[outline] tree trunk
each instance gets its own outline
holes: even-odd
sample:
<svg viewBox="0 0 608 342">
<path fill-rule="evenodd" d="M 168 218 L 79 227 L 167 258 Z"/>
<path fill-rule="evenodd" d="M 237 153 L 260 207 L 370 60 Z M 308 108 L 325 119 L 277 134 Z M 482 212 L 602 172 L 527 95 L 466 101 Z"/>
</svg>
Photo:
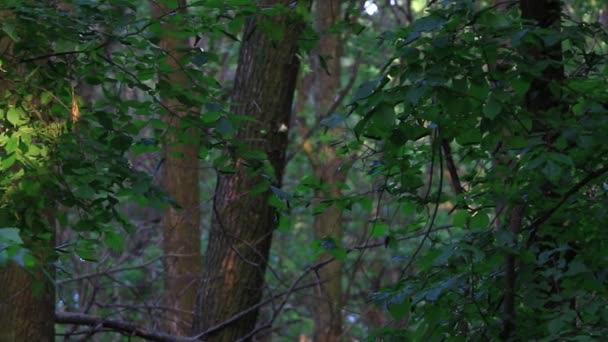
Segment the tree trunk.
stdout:
<svg viewBox="0 0 608 342">
<path fill-rule="evenodd" d="M 0 283 L 2 287 L 0 291 L 0 341 L 34 341 L 49 342 L 54 341 L 54 311 L 55 305 L 54 286 L 50 277 L 55 273 L 51 270 L 43 271 L 42 266 L 27 270 L 16 264 L 10 263 L 9 265 L 0 267 Z M 45 258 L 39 258 L 45 264 L 48 260 L 48 254 Z"/>
<path fill-rule="evenodd" d="M 560 99 L 558 95 L 554 93 L 550 86 L 554 82 L 562 80 L 564 76 L 562 61 L 562 54 L 561 43 L 557 43 L 550 46 L 545 46 L 529 51 L 531 60 L 550 60 L 554 62 L 544 68 L 542 76 L 534 80 L 526 96 L 526 108 L 537 117 L 538 122 L 542 122 L 545 115 L 552 115 L 545 112 L 560 105 Z M 559 0 L 521 0 L 520 5 L 522 18 L 533 21 L 535 25 L 541 28 L 549 28 L 558 31 L 560 30 L 561 5 Z M 537 126 L 537 130 L 544 128 Z"/>
<path fill-rule="evenodd" d="M 167 310 L 167 332 L 179 335 L 187 335 L 191 332 L 193 313 L 195 306 L 202 264 L 201 255 L 201 237 L 199 199 L 199 131 L 194 128 L 184 128 L 188 123 L 189 115 L 198 114 L 198 109 L 193 109 L 183 105 L 169 92 L 186 90 L 189 84 L 188 79 L 179 62 L 182 55 L 177 49 L 188 46 L 188 39 L 176 39 L 171 34 L 161 37 L 160 45 L 166 54 L 166 62 L 173 69 L 162 81 L 166 81 L 165 87 L 170 86 L 172 90 L 160 88 L 164 106 L 170 110 L 163 119 L 170 125 L 164 148 L 164 160 L 162 174 L 162 185 L 173 204 L 167 209 L 162 219 L 165 279 L 165 304 L 174 310 Z M 168 22 L 164 26 L 166 33 L 176 29 L 170 22 L 174 16 L 162 16 L 174 9 L 167 8 L 152 0 L 150 4 L 153 16 Z M 180 0 L 178 14 L 185 14 L 185 0 Z M 184 138 L 177 137 L 185 134 L 189 141 L 185 143 Z"/>
<path fill-rule="evenodd" d="M 332 106 L 340 90 L 342 42 L 338 33 L 329 34 L 326 31 L 336 25 L 340 18 L 340 0 L 317 0 L 315 4 L 314 21 L 315 30 L 320 34 L 320 40 L 316 48 L 313 52 L 312 89 L 312 100 L 318 116 L 324 115 Z M 337 260 L 321 268 L 318 273 L 321 281 L 313 302 L 314 341 L 325 342 L 338 341 L 342 340 L 342 316 L 341 312 L 342 292 L 342 262 Z M 317 190 L 315 197 L 320 201 L 340 198 L 342 196 L 341 185 L 346 179 L 347 173 L 342 158 L 336 154 L 335 148 L 324 144 L 316 147 L 314 151 L 307 150 L 307 154 L 312 164 L 314 175 L 324 184 L 330 184 L 327 192 Z M 333 205 L 314 217 L 314 226 L 316 238 L 321 238 L 330 236 L 338 242 L 342 240 L 343 233 L 341 209 Z"/>
<path fill-rule="evenodd" d="M 208 245 L 204 260 L 203 281 L 199 295 L 194 326 L 195 332 L 201 333 L 239 313 L 243 313 L 238 319 L 202 337 L 207 340 L 232 342 L 245 337 L 255 329 L 259 309 L 243 312 L 259 302 L 263 294 L 264 276 L 275 223 L 275 209 L 269 205 L 270 192 L 255 194 L 251 193 L 252 188 L 266 179 L 250 166 L 261 166 L 259 161 L 246 160 L 246 151 L 265 151 L 272 168 L 273 185 L 279 187 L 285 164 L 285 152 L 287 144 L 287 134 L 281 126 L 288 125 L 299 64 L 296 54 L 298 36 L 302 28 L 296 14 L 291 11 L 265 19 L 269 21 L 275 31 L 283 32 L 280 37 L 271 37 L 259 22 L 263 18 L 253 17 L 248 19 L 245 26 L 232 98 L 233 106 L 231 113 L 249 116 L 253 120 L 240 126 L 233 144 L 237 155 L 234 173 L 219 173 L 214 202 L 214 211 Z M 290 5 L 290 0 L 262 1 L 261 6 Z"/>
<path fill-rule="evenodd" d="M 35 267 L 26 269 L 12 262 L 4 267 L 0 266 L 0 283 L 3 287 L 0 291 L 0 341 L 33 341 L 50 342 L 55 340 L 54 332 L 55 286 L 53 282 L 55 278 L 55 271 L 53 262 L 55 258 L 53 249 L 55 233 L 55 217 L 52 203 L 48 203 L 49 209 L 41 209 L 37 211 L 36 226 L 45 228 L 37 234 L 51 233 L 48 241 L 43 238 L 30 238 L 25 234 L 21 234 L 25 245 L 39 262 Z M 51 198 L 51 194 L 46 193 L 46 198 Z"/>
<path fill-rule="evenodd" d="M 545 139 L 549 145 L 553 138 L 551 133 L 547 132 L 544 123 L 549 115 L 560 115 L 549 111 L 560 106 L 560 95 L 555 93 L 551 86 L 553 82 L 558 82 L 563 79 L 564 73 L 562 63 L 562 57 L 561 42 L 550 46 L 543 46 L 539 48 L 533 48 L 526 51 L 530 62 L 551 60 L 551 63 L 542 70 L 542 76 L 534 79 L 526 95 L 525 104 L 526 109 L 533 115 L 534 123 L 534 130 L 538 132 L 544 132 Z M 559 0 L 520 0 L 521 17 L 526 20 L 530 20 L 532 25 L 542 28 L 548 28 L 559 31 L 560 27 L 561 4 Z M 502 339 L 507 340 L 516 336 L 516 280 L 517 276 L 516 269 L 516 256 L 509 253 L 506 257 L 505 270 L 505 285 L 503 307 L 503 324 L 501 334 Z M 516 205 L 510 211 L 507 222 L 508 228 L 515 235 L 519 234 L 524 210 L 523 205 Z M 543 191 L 551 192 L 551 185 L 547 183 L 543 187 Z M 559 288 L 553 288 L 553 291 L 558 292 Z M 500 208 L 506 210 L 506 205 Z"/>
<path fill-rule="evenodd" d="M 37 232 L 21 230 L 21 237 L 24 241 L 24 246 L 29 249 L 40 264 L 32 268 L 26 269 L 11 261 L 6 265 L 0 265 L 0 341 L 34 341 L 49 342 L 54 341 L 54 323 L 55 291 L 53 282 L 54 268 L 45 268 L 52 263 L 53 252 L 52 248 L 54 232 L 52 210 L 34 210 L 35 218 L 28 218 L 33 221 L 28 225 L 43 229 Z M 22 66 L 0 81 L 0 91 L 5 96 L 9 94 L 12 83 L 11 77 L 25 75 L 32 70 L 25 70 Z M 0 50 L 4 54 L 2 58 L 6 64 L 11 64 L 13 41 L 6 35 L 0 39 Z M 2 221 L 4 225 L 23 228 L 29 226 L 21 222 L 10 222 Z M 0 19 L 14 16 L 12 11 L 0 11 Z M 48 241 L 36 234 L 50 234 Z M 14 166 L 9 172 L 14 173 L 18 172 L 18 167 Z M 47 199 L 51 197 L 46 193 L 40 195 Z M 5 200 L 8 192 L 1 197 Z M 50 208 L 53 204 L 46 203 Z M 36 240 L 29 237 L 30 233 Z"/>
</svg>

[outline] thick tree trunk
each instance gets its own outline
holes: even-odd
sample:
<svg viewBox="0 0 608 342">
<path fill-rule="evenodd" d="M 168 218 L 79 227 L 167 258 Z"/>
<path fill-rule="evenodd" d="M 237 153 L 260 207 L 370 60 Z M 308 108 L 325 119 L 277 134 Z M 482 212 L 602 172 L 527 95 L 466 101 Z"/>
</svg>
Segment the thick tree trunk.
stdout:
<svg viewBox="0 0 608 342">
<path fill-rule="evenodd" d="M 188 121 L 188 117 L 199 110 L 189 108 L 179 103 L 167 89 L 160 89 L 164 104 L 171 112 L 166 113 L 164 119 L 170 125 L 164 148 L 164 161 L 162 173 L 162 186 L 173 203 L 166 211 L 162 219 L 165 280 L 165 304 L 174 310 L 167 311 L 167 331 L 173 334 L 187 335 L 191 332 L 193 313 L 195 306 L 202 264 L 201 255 L 201 237 L 199 199 L 199 162 L 198 158 L 199 142 L 199 131 L 193 128 L 185 129 L 189 142 L 180 141 L 179 136 L 184 134 L 184 126 Z M 178 39 L 169 34 L 161 38 L 160 45 L 167 55 L 166 62 L 173 69 L 164 80 L 176 91 L 187 90 L 189 82 L 179 63 L 181 55 L 177 49 L 188 45 L 187 39 Z M 168 22 L 172 20 L 173 16 L 163 16 L 172 10 L 161 5 L 155 1 L 151 1 L 151 8 L 154 16 Z M 184 13 L 185 0 L 180 0 L 178 13 Z M 169 23 L 164 26 L 167 33 L 176 28 Z"/>
<path fill-rule="evenodd" d="M 342 43 L 339 34 L 330 34 L 325 32 L 338 23 L 340 16 L 340 0 L 317 0 L 315 4 L 314 21 L 315 30 L 320 34 L 320 41 L 313 53 L 312 90 L 312 98 L 317 115 L 322 115 L 331 108 L 340 90 Z M 342 340 L 342 316 L 341 312 L 342 292 L 342 262 L 337 260 L 319 269 L 318 274 L 321 280 L 321 285 L 316 288 L 317 292 L 313 303 L 314 333 L 314 341 L 325 342 L 338 341 Z M 315 195 L 319 201 L 341 197 L 341 185 L 346 179 L 347 172 L 342 159 L 331 146 L 320 145 L 313 151 L 306 151 L 313 166 L 314 175 L 324 184 L 329 184 L 329 192 L 318 191 Z M 342 219 L 342 210 L 333 204 L 323 212 L 315 216 L 314 221 L 315 234 L 318 239 L 329 236 L 340 242 L 343 234 Z"/>
<path fill-rule="evenodd" d="M 214 202 L 214 212 L 208 247 L 204 258 L 203 281 L 198 301 L 194 326 L 195 332 L 201 333 L 256 305 L 262 297 L 267 259 L 275 226 L 275 209 L 269 205 L 270 192 L 255 195 L 251 192 L 253 187 L 266 179 L 254 167 L 255 161 L 246 160 L 245 151 L 261 151 L 266 153 L 274 172 L 274 186 L 280 186 L 284 168 L 287 134 L 281 126 L 288 125 L 299 64 L 296 54 L 298 37 L 302 27 L 294 11 L 264 19 L 271 21 L 273 30 L 283 32 L 279 38 L 272 38 L 259 22 L 260 18 L 249 18 L 245 26 L 232 100 L 234 104 L 233 113 L 250 116 L 253 120 L 242 125 L 239 129 L 235 140 L 236 148 L 235 173 L 219 173 Z M 236 341 L 249 335 L 255 328 L 259 309 L 247 311 L 238 319 L 203 337 L 209 341 Z M 280 4 L 289 5 L 291 0 L 262 1 L 261 6 L 268 7 Z"/>
<path fill-rule="evenodd" d="M 27 270 L 15 264 L 11 264 L 0 270 L 0 283 L 2 287 L 0 294 L 0 341 L 33 341 L 50 342 L 55 340 L 54 324 L 53 322 L 55 310 L 55 289 L 51 281 L 40 268 L 35 270 Z M 34 286 L 41 291 L 34 291 Z"/>
<path fill-rule="evenodd" d="M 49 342 L 54 341 L 54 285 L 49 277 L 53 272 L 44 273 L 41 267 L 31 270 L 27 270 L 11 262 L 7 267 L 0 267 L 0 341 L 32 341 Z"/>
</svg>

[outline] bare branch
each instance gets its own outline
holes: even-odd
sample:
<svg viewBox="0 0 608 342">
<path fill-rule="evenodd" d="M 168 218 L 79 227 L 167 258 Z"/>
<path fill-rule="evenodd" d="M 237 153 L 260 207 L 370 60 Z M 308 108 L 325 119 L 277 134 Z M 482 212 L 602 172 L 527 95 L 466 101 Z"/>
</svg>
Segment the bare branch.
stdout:
<svg viewBox="0 0 608 342">
<path fill-rule="evenodd" d="M 144 338 L 150 341 L 173 342 L 190 342 L 195 341 L 195 339 L 171 335 L 164 333 L 151 330 L 147 330 L 139 327 L 133 323 L 120 320 L 77 313 L 63 312 L 55 312 L 55 323 L 62 324 L 71 324 L 92 326 L 98 328 L 108 328 L 121 333 L 133 336 Z"/>
<path fill-rule="evenodd" d="M 144 268 L 157 261 L 161 258 L 157 257 L 146 262 L 140 265 L 128 267 L 114 268 L 103 271 L 85 274 L 73 278 L 57 281 L 56 284 L 61 285 L 66 283 L 79 281 L 82 280 L 97 277 L 111 274 L 116 273 L 143 268 Z"/>
</svg>

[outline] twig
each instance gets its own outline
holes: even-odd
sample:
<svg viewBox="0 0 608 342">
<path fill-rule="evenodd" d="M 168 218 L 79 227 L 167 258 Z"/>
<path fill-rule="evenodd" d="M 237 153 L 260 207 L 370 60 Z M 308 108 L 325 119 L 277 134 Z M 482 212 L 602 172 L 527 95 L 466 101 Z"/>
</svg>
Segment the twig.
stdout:
<svg viewBox="0 0 608 342">
<path fill-rule="evenodd" d="M 443 184 L 443 160 L 442 151 L 440 146 L 438 146 L 440 168 L 439 172 L 438 193 L 437 199 L 435 205 L 434 210 L 429 223 L 428 228 L 424 233 L 423 238 L 412 255 L 409 261 L 404 268 L 400 271 L 400 279 L 404 277 L 406 271 L 411 267 L 422 248 L 427 239 L 429 238 L 434 226 L 438 211 Z M 432 183 L 430 183 L 427 195 L 429 194 Z M 431 171 L 431 176 L 433 173 L 431 169 Z"/>
<path fill-rule="evenodd" d="M 66 283 L 78 281 L 82 280 L 101 276 L 115 273 L 119 273 L 125 271 L 143 268 L 159 260 L 162 257 L 158 257 L 148 261 L 143 264 L 136 266 L 127 267 L 119 268 L 115 268 L 103 271 L 92 273 L 85 274 L 80 276 L 64 280 L 60 280 L 56 282 L 57 285 L 61 285 Z"/>
</svg>

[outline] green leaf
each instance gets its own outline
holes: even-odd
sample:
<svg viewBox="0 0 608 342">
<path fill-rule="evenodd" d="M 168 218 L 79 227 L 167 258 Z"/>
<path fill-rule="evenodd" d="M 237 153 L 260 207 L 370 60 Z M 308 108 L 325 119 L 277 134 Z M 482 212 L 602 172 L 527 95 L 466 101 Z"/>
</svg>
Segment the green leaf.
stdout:
<svg viewBox="0 0 608 342">
<path fill-rule="evenodd" d="M 388 310 L 392 318 L 396 320 L 401 320 L 407 317 L 410 312 L 411 306 L 410 300 L 409 299 L 405 299 L 405 300 L 393 302 L 393 299 L 388 305 Z"/>
<path fill-rule="evenodd" d="M 142 143 L 137 143 L 132 146 L 131 145 L 131 150 L 135 155 L 139 155 L 145 153 L 157 152 L 161 149 L 159 145 L 154 144 Z"/>
<path fill-rule="evenodd" d="M 118 253 L 121 253 L 124 249 L 125 245 L 125 241 L 123 235 L 112 232 L 105 232 L 104 236 L 106 245 L 113 250 Z"/>
<path fill-rule="evenodd" d="M 231 137 L 232 135 L 235 131 L 235 129 L 232 123 L 226 118 L 222 116 L 218 120 L 216 127 L 216 129 L 222 136 L 227 137 Z"/>
<path fill-rule="evenodd" d="M 574 276 L 579 275 L 579 274 L 588 272 L 589 270 L 585 264 L 580 258 L 576 258 L 576 259 L 569 263 L 568 266 L 568 271 L 563 275 L 568 276 Z"/>
<path fill-rule="evenodd" d="M 481 143 L 482 135 L 479 129 L 465 129 L 467 130 L 462 130 L 455 138 L 457 143 L 463 146 L 477 144 Z"/>
<path fill-rule="evenodd" d="M 371 113 L 370 118 L 365 129 L 363 130 L 365 136 L 376 139 L 389 136 L 395 124 L 396 116 L 394 106 L 384 103 L 382 103 Z"/>
<path fill-rule="evenodd" d="M 273 195 L 270 196 L 269 201 L 269 205 L 275 208 L 280 209 L 287 209 L 287 206 L 283 200 L 279 199 L 279 197 L 273 194 Z"/>
<path fill-rule="evenodd" d="M 75 195 L 81 198 L 86 199 L 93 199 L 95 196 L 95 190 L 91 187 L 90 186 L 85 184 L 78 187 L 74 192 Z"/>
<path fill-rule="evenodd" d="M 372 81 L 367 81 L 362 83 L 358 88 L 353 98 L 352 102 L 356 102 L 366 98 L 372 95 L 379 83 L 379 80 L 370 80 Z"/>
<path fill-rule="evenodd" d="M 20 108 L 14 107 L 10 107 L 6 113 L 6 117 L 9 122 L 15 126 L 20 126 L 28 122 L 27 118 L 25 116 L 25 112 Z"/>
<path fill-rule="evenodd" d="M 258 194 L 264 193 L 268 191 L 270 186 L 270 182 L 266 179 L 263 179 L 258 183 L 251 189 L 251 193 L 255 195 Z"/>
<path fill-rule="evenodd" d="M 51 102 L 53 98 L 53 94 L 47 91 L 46 91 L 42 93 L 40 97 L 40 102 L 42 106 L 46 105 Z"/>
<path fill-rule="evenodd" d="M 222 112 L 218 111 L 210 111 L 203 114 L 202 113 L 201 119 L 203 123 L 208 124 L 214 123 L 218 121 L 222 115 Z"/>
<path fill-rule="evenodd" d="M 562 167 L 560 166 L 556 163 L 551 160 L 548 160 L 542 169 L 542 173 L 554 184 L 558 182 L 561 176 L 562 172 Z"/>
<path fill-rule="evenodd" d="M 9 169 L 14 164 L 17 159 L 17 155 L 14 153 L 12 153 L 6 157 L 2 158 L 0 161 L 0 169 L 5 170 Z M 8 150 L 7 148 L 7 152 L 9 152 Z"/>
<path fill-rule="evenodd" d="M 516 93 L 521 96 L 525 94 L 528 90 L 530 86 L 530 82 L 525 80 L 521 78 L 517 78 L 510 81 L 511 85 L 511 86 Z"/>
<path fill-rule="evenodd" d="M 488 215 L 483 212 L 478 212 L 471 218 L 469 226 L 474 229 L 477 228 L 487 228 L 489 225 L 490 221 Z"/>
<path fill-rule="evenodd" d="M 87 243 L 83 245 L 78 245 L 76 249 L 76 252 L 80 258 L 86 261 L 89 261 L 96 262 L 97 260 L 95 256 L 95 252 L 92 247 L 89 243 Z"/>
<path fill-rule="evenodd" d="M 386 235 L 387 235 L 388 229 L 388 225 L 384 223 L 380 223 L 376 222 L 372 227 L 371 237 L 382 237 Z"/>
<path fill-rule="evenodd" d="M 15 42 L 19 42 L 20 40 L 19 36 L 17 34 L 16 27 L 11 23 L 7 21 L 6 21 L 2 23 L 1 29 Z"/>
<path fill-rule="evenodd" d="M 496 97 L 491 95 L 486 103 L 484 107 L 484 113 L 487 118 L 492 119 L 496 118 L 500 113 L 502 109 L 502 105 L 500 101 L 499 101 L 495 98 Z"/>
<path fill-rule="evenodd" d="M 23 240 L 21 238 L 19 234 L 20 230 L 17 228 L 0 228 L 0 241 L 4 241 L 9 242 L 13 244 L 23 244 Z"/>
<path fill-rule="evenodd" d="M 334 113 L 324 118 L 320 121 L 320 125 L 323 126 L 334 129 L 335 127 L 346 119 L 346 116 L 342 114 L 338 113 Z"/>
<path fill-rule="evenodd" d="M 443 25 L 446 22 L 443 19 L 432 16 L 427 16 L 416 21 L 413 26 L 413 30 L 416 32 L 420 32 L 431 31 L 436 29 Z"/>
<path fill-rule="evenodd" d="M 401 203 L 400 204 L 401 213 L 407 217 L 415 215 L 417 206 L 415 202 L 411 201 L 405 201 Z"/>
<path fill-rule="evenodd" d="M 454 213 L 453 218 L 453 225 L 456 227 L 466 228 L 469 220 L 471 216 L 469 212 L 466 210 L 459 210 Z"/>
</svg>

